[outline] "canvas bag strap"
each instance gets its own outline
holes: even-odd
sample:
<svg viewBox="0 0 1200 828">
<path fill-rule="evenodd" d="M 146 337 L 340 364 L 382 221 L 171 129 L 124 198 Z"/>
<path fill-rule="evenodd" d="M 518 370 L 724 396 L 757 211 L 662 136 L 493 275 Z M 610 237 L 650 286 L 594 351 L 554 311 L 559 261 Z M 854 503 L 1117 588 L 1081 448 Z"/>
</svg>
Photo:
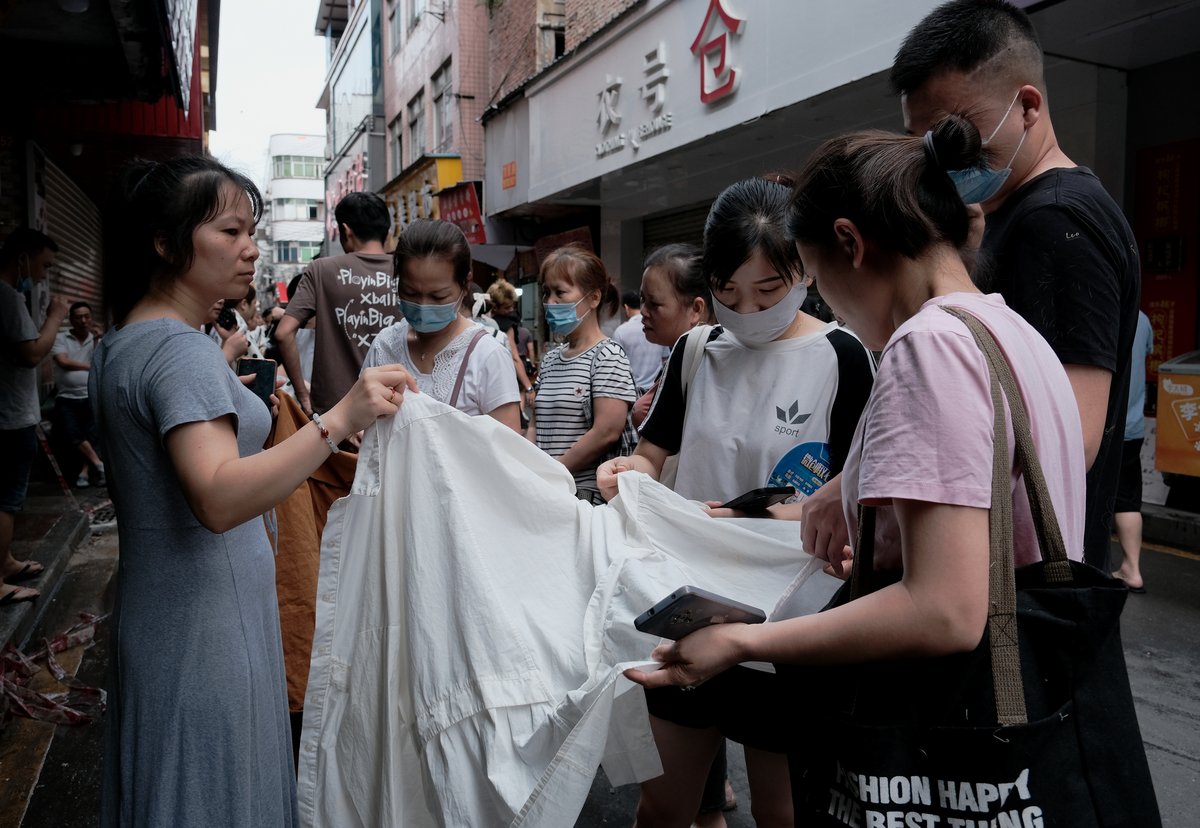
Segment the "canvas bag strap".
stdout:
<svg viewBox="0 0 1200 828">
<path fill-rule="evenodd" d="M 1027 411 L 1008 362 L 990 332 L 976 317 L 959 308 L 942 306 L 943 310 L 961 320 L 969 329 L 988 361 L 991 370 L 998 379 L 1008 401 L 1013 423 L 1015 442 L 1015 455 L 1025 479 L 1034 524 L 1042 556 L 1047 565 L 1045 577 L 1052 582 L 1068 582 L 1072 580 L 1067 552 L 1043 470 L 1036 453 Z"/>
<path fill-rule="evenodd" d="M 993 470 L 989 525 L 989 558 L 988 631 L 990 659 L 998 723 L 1003 724 L 1024 723 L 1027 719 L 1020 665 L 1017 633 L 1011 497 L 1009 481 L 1006 420 L 1001 387 L 990 365 L 989 374 L 994 413 Z M 851 577 L 851 596 L 856 599 L 870 590 L 867 581 L 874 567 L 875 508 L 860 505 L 858 534 Z"/>
<path fill-rule="evenodd" d="M 480 340 L 489 333 L 486 328 L 482 328 L 475 333 L 470 341 L 463 356 L 449 402 L 450 407 L 457 407 L 457 403 L 465 377 L 468 366 L 469 360 L 473 351 Z"/>
</svg>

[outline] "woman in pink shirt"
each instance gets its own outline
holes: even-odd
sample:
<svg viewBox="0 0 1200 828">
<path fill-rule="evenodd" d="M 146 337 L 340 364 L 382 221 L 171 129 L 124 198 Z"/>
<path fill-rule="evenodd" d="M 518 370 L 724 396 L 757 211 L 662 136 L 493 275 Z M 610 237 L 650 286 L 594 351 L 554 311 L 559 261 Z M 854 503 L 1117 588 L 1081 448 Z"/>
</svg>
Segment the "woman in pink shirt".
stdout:
<svg viewBox="0 0 1200 828">
<path fill-rule="evenodd" d="M 823 613 L 759 625 L 727 624 L 708 627 L 653 651 L 662 668 L 649 674 L 631 669 L 626 675 L 648 687 L 693 686 L 743 661 L 801 664 L 838 664 L 968 652 L 980 644 L 987 621 L 993 414 L 986 360 L 963 323 L 938 307 L 952 305 L 976 315 L 994 335 L 1008 359 L 1029 412 L 1034 439 L 1069 556 L 1078 561 L 1082 552 L 1085 466 L 1079 412 L 1064 370 L 1045 340 L 997 295 L 983 295 L 974 285 L 959 253 L 968 239 L 969 215 L 946 171 L 977 168 L 985 163 L 979 133 L 964 117 L 948 116 L 923 138 L 865 131 L 827 141 L 810 159 L 797 184 L 791 228 L 806 269 L 837 316 L 873 350 L 882 352 L 876 383 L 858 427 L 840 483 L 850 538 L 855 537 L 858 504 L 878 506 L 875 567 L 902 571 L 899 582 Z M 1015 559 L 1018 566 L 1040 559 L 1024 488 L 1012 469 Z M 833 567 L 848 575 L 844 560 L 834 554 Z M 1010 468 L 1013 444 L 1009 423 Z"/>
</svg>

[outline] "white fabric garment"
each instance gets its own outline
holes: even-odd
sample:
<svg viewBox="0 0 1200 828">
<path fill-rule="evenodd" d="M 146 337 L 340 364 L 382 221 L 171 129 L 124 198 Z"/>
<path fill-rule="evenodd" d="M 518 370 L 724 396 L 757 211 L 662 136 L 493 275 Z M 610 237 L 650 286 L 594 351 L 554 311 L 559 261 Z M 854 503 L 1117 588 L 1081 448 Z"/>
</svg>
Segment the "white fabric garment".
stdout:
<svg viewBox="0 0 1200 828">
<path fill-rule="evenodd" d="M 333 506 L 323 538 L 313 655 L 305 707 L 298 785 L 302 823 L 312 826 L 571 825 L 577 818 L 601 759 L 613 784 L 629 784 L 660 774 L 641 689 L 619 675 L 631 663 L 645 663 L 657 639 L 633 630 L 633 618 L 681 585 L 692 584 L 767 609 L 786 602 L 788 615 L 820 608 L 836 586 L 799 548 L 799 524 L 772 520 L 716 520 L 641 473 L 621 475 L 621 495 L 609 506 L 594 507 L 576 499 L 569 471 L 492 417 L 469 417 L 424 395 L 409 395 L 395 418 L 378 422 L 364 436 L 352 494 Z M 515 506 L 509 493 L 521 492 L 523 505 Z"/>
</svg>

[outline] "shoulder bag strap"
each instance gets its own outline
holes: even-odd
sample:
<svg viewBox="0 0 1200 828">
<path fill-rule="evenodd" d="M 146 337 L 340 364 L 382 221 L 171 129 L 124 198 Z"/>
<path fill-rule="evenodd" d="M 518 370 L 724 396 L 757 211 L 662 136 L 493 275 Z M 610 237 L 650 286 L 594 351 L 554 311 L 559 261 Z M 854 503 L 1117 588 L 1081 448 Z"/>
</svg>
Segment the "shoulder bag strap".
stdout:
<svg viewBox="0 0 1200 828">
<path fill-rule="evenodd" d="M 457 407 L 457 403 L 464 380 L 470 358 L 473 351 L 480 340 L 489 334 L 488 328 L 481 328 L 472 338 L 469 343 L 463 356 L 449 402 L 450 407 Z"/>
<path fill-rule="evenodd" d="M 1008 401 L 1013 423 L 1015 442 L 1015 455 L 1024 476 L 1035 527 L 1043 560 L 1047 563 L 1046 577 L 1053 582 L 1069 582 L 1072 578 L 1067 554 L 1060 527 L 1033 440 L 1027 411 L 1008 362 L 990 332 L 976 317 L 959 308 L 943 306 L 943 310 L 961 320 L 967 326 L 984 354 Z"/>
<path fill-rule="evenodd" d="M 685 405 L 690 397 L 690 391 L 701 362 L 702 355 L 714 326 L 705 324 L 697 326 L 689 331 L 685 336 L 684 350 L 682 359 L 681 372 L 682 389 Z"/>
</svg>

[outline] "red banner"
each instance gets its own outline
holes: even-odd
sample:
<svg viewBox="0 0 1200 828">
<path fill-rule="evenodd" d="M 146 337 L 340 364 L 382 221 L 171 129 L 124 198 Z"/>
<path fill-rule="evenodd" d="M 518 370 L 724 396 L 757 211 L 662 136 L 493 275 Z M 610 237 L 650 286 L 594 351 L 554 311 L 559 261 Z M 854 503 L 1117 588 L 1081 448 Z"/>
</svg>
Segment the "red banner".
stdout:
<svg viewBox="0 0 1200 828">
<path fill-rule="evenodd" d="M 461 228 L 470 244 L 487 244 L 487 238 L 476 189 L 474 182 L 463 182 L 452 187 L 441 190 L 438 194 L 440 218 L 454 223 Z"/>
</svg>

